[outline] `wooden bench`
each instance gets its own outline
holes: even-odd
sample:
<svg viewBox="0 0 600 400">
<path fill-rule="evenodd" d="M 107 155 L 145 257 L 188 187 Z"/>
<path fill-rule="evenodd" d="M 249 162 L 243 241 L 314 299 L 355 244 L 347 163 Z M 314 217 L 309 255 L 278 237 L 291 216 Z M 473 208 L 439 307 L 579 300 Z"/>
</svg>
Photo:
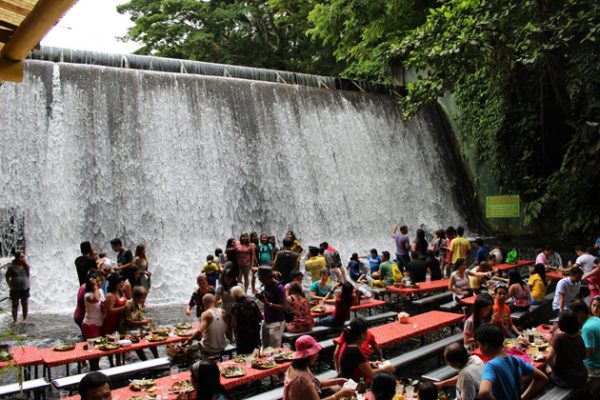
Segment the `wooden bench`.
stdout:
<svg viewBox="0 0 600 400">
<path fill-rule="evenodd" d="M 36 379 L 22 382 L 22 384 L 16 383 L 0 386 L 0 397 L 5 396 L 18 394 L 22 392 L 29 392 L 33 391 L 35 399 L 46 398 L 45 393 L 46 389 L 50 387 L 50 383 L 42 378 L 38 378 L 40 379 Z"/>
<path fill-rule="evenodd" d="M 315 337 L 322 336 L 329 333 L 333 331 L 332 327 L 320 326 L 316 325 L 311 331 L 298 333 L 284 332 L 282 336 L 283 340 L 286 341 L 295 342 L 296 339 L 304 335 L 310 335 Z"/>
<path fill-rule="evenodd" d="M 435 342 L 418 348 L 389 360 L 391 364 L 397 368 L 407 365 L 419 360 L 439 353 L 443 351 L 445 347 L 453 343 L 459 342 L 463 340 L 463 333 L 459 333 Z"/>
<path fill-rule="evenodd" d="M 251 397 L 250 397 L 245 400 L 281 400 L 283 397 L 284 387 L 279 387 L 269 391 L 261 393 Z M 315 376 L 318 380 L 326 380 L 333 379 L 337 377 L 337 372 L 334 370 L 329 370 L 327 371 Z"/>
<path fill-rule="evenodd" d="M 434 382 L 440 382 L 450 378 L 458 374 L 458 370 L 453 368 L 448 365 L 446 365 L 431 371 L 421 376 L 422 380 L 428 380 Z"/>
<path fill-rule="evenodd" d="M 394 311 L 386 312 L 365 317 L 363 317 L 368 326 L 370 326 L 389 321 L 393 321 L 397 320 L 398 313 Z M 345 326 L 349 325 L 350 320 L 345 322 Z"/>
<path fill-rule="evenodd" d="M 555 293 L 548 293 L 540 304 L 531 305 L 528 310 L 520 311 L 516 311 L 511 314 L 513 321 L 518 324 L 522 322 L 527 318 L 538 310 L 545 306 L 546 306 L 552 302 Z"/>
<path fill-rule="evenodd" d="M 412 302 L 412 304 L 417 306 L 422 307 L 429 305 L 435 304 L 446 301 L 452 299 L 452 293 L 448 291 L 421 298 Z"/>
<path fill-rule="evenodd" d="M 568 388 L 564 388 L 555 386 L 542 395 L 536 398 L 536 400 L 562 400 L 576 393 L 576 389 Z"/>
<path fill-rule="evenodd" d="M 388 293 L 386 288 L 372 288 L 368 289 L 373 293 L 373 296 L 377 299 L 385 300 L 385 296 L 389 296 L 389 293 Z"/>
<path fill-rule="evenodd" d="M 460 305 L 460 303 L 458 303 L 453 300 L 449 302 L 441 305 L 439 307 L 440 310 L 445 311 L 451 312 L 456 310 Z"/>
<path fill-rule="evenodd" d="M 153 359 L 149 360 L 115 367 L 102 370 L 102 373 L 109 377 L 118 377 L 159 368 L 165 368 L 170 366 L 170 361 L 166 356 L 161 358 Z M 81 379 L 87 374 L 83 373 L 81 374 L 69 376 L 52 380 L 53 386 L 60 390 L 72 388 L 80 383 Z"/>
</svg>

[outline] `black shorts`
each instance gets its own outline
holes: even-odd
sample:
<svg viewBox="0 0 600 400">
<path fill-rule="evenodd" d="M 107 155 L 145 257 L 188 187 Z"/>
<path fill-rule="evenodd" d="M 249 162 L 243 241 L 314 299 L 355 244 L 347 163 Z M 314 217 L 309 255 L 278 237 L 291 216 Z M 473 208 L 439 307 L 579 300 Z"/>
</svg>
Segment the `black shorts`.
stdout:
<svg viewBox="0 0 600 400">
<path fill-rule="evenodd" d="M 23 290 L 14 290 L 12 288 L 9 292 L 9 298 L 12 300 L 25 300 L 29 298 L 30 296 L 30 288 Z"/>
</svg>

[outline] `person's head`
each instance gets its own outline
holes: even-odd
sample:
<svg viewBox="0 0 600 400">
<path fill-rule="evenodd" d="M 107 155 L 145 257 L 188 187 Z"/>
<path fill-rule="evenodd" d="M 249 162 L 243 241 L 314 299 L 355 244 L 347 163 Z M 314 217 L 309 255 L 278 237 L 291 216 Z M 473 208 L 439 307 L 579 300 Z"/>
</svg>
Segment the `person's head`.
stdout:
<svg viewBox="0 0 600 400">
<path fill-rule="evenodd" d="M 438 390 L 434 384 L 429 381 L 425 381 L 418 384 L 417 388 L 418 398 L 420 400 L 438 400 Z"/>
<path fill-rule="evenodd" d="M 209 264 L 210 263 L 214 261 L 214 256 L 210 254 L 206 256 L 206 260 Z"/>
<path fill-rule="evenodd" d="M 137 304 L 143 304 L 147 296 L 148 292 L 146 288 L 142 286 L 135 286 L 132 290 L 132 297 L 133 301 Z"/>
<path fill-rule="evenodd" d="M 274 280 L 275 280 L 274 276 L 273 271 L 270 267 L 260 267 L 258 272 L 258 276 L 260 281 L 263 285 L 267 286 L 271 285 Z"/>
<path fill-rule="evenodd" d="M 286 237 L 286 238 L 283 239 L 282 244 L 283 248 L 288 250 L 291 249 L 294 243 L 292 239 Z"/>
<path fill-rule="evenodd" d="M 309 246 L 308 250 L 309 252 L 309 256 L 312 257 L 317 257 L 319 254 L 319 248 L 313 246 Z"/>
<path fill-rule="evenodd" d="M 259 237 L 257 232 L 251 232 L 250 235 L 250 242 L 253 243 L 258 244 L 259 240 Z"/>
<path fill-rule="evenodd" d="M 519 271 L 517 270 L 511 270 L 508 275 L 509 277 L 509 285 L 517 284 L 524 285 L 522 278 Z"/>
<path fill-rule="evenodd" d="M 351 258 L 350 256 L 350 260 L 355 261 L 359 261 L 358 253 L 352 253 Z"/>
<path fill-rule="evenodd" d="M 86 374 L 81 380 L 79 384 L 79 393 L 82 400 L 111 400 L 112 398 L 109 378 L 101 372 L 95 371 Z"/>
<path fill-rule="evenodd" d="M 583 324 L 590 316 L 590 310 L 585 302 L 579 300 L 572 303 L 571 303 L 569 307 L 570 311 L 571 311 L 576 314 L 580 324 Z"/>
<path fill-rule="evenodd" d="M 327 250 L 329 247 L 329 243 L 327 242 L 324 242 L 320 243 L 319 247 L 325 250 Z"/>
<path fill-rule="evenodd" d="M 546 245 L 543 250 L 543 253 L 548 257 L 550 257 L 554 252 L 552 246 L 548 245 Z"/>
<path fill-rule="evenodd" d="M 464 227 L 460 226 L 458 226 L 456 230 L 456 232 L 459 237 L 464 235 Z"/>
<path fill-rule="evenodd" d="M 370 250 L 370 254 L 372 258 L 376 258 L 378 254 L 377 249 L 374 248 Z"/>
<path fill-rule="evenodd" d="M 294 271 L 290 276 L 292 282 L 296 282 L 301 284 L 304 277 L 304 275 L 303 273 L 299 271 Z"/>
<path fill-rule="evenodd" d="M 205 309 L 211 308 L 215 306 L 215 298 L 213 294 L 207 293 L 202 298 L 202 302 Z"/>
<path fill-rule="evenodd" d="M 497 265 L 498 260 L 495 254 L 489 254 L 487 258 L 487 262 L 493 267 L 493 266 Z"/>
<path fill-rule="evenodd" d="M 123 248 L 123 245 L 121 239 L 119 238 L 115 238 L 110 241 L 111 248 L 116 252 L 120 252 Z"/>
<path fill-rule="evenodd" d="M 275 236 L 271 235 L 269 236 L 268 237 L 268 243 L 272 244 L 274 248 L 276 245 L 276 240 Z"/>
<path fill-rule="evenodd" d="M 575 267 L 571 269 L 570 273 L 570 277 L 571 281 L 575 282 L 579 282 L 582 279 L 583 273 L 582 269 L 578 267 Z"/>
<path fill-rule="evenodd" d="M 94 291 L 96 287 L 100 287 L 99 275 L 100 275 L 97 269 L 90 269 L 88 272 L 86 277 L 85 290 L 86 293 L 90 293 Z"/>
<path fill-rule="evenodd" d="M 438 230 L 435 233 L 436 238 L 441 239 L 445 239 L 445 234 L 444 230 L 440 230 L 442 229 Z"/>
<path fill-rule="evenodd" d="M 456 233 L 456 231 L 454 227 L 452 226 L 448 226 L 446 229 L 445 233 L 447 237 L 447 238 L 451 239 L 455 237 Z"/>
<path fill-rule="evenodd" d="M 476 329 L 481 323 L 481 321 L 486 320 L 492 313 L 493 299 L 489 294 L 485 293 L 480 293 L 476 298 L 472 309 L 474 325 Z"/>
<path fill-rule="evenodd" d="M 559 329 L 563 332 L 567 334 L 572 335 L 576 334 L 580 330 L 580 325 L 576 314 L 570 310 L 564 310 L 559 314 L 558 325 Z"/>
<path fill-rule="evenodd" d="M 349 304 L 353 302 L 353 296 L 354 288 L 350 282 L 347 281 L 342 284 L 342 287 L 340 295 L 341 300 L 346 304 Z"/>
<path fill-rule="evenodd" d="M 223 250 L 220 248 L 216 248 L 214 252 L 214 256 L 217 258 L 218 258 L 223 254 Z"/>
<path fill-rule="evenodd" d="M 296 340 L 295 347 L 295 354 L 292 363 L 292 367 L 297 370 L 307 370 L 310 366 L 315 364 L 318 359 L 319 353 L 322 348 L 311 335 L 303 335 Z"/>
<path fill-rule="evenodd" d="M 383 261 L 381 262 L 390 260 L 390 253 L 387 251 L 382 251 L 381 256 L 382 260 Z"/>
<path fill-rule="evenodd" d="M 232 297 L 234 301 L 237 301 L 246 297 L 246 294 L 244 290 L 239 286 L 234 286 L 231 290 L 230 292 Z"/>
<path fill-rule="evenodd" d="M 545 286 L 546 284 L 545 280 L 546 276 L 546 269 L 544 264 L 540 263 L 536 264 L 535 264 L 533 268 L 533 272 L 534 274 L 538 274 L 543 279 Z"/>
<path fill-rule="evenodd" d="M 396 377 L 392 373 L 385 371 L 379 371 L 373 376 L 370 387 L 372 393 L 375 400 L 391 400 L 394 398 L 396 389 Z"/>
<path fill-rule="evenodd" d="M 320 273 L 320 281 L 323 283 L 329 282 L 328 281 L 330 277 L 329 271 L 326 269 L 322 269 Z"/>
<path fill-rule="evenodd" d="M 482 353 L 486 357 L 493 357 L 497 355 L 503 349 L 504 337 L 503 333 L 497 326 L 490 324 L 484 324 L 477 328 L 475 335 L 475 338 L 479 345 Z"/>
<path fill-rule="evenodd" d="M 460 370 L 465 367 L 469 359 L 469 354 L 467 350 L 463 344 L 458 342 L 449 345 L 445 348 L 444 353 L 444 357 L 446 361 L 451 367 L 455 369 Z"/>
<path fill-rule="evenodd" d="M 228 249 L 228 248 L 232 248 L 234 247 L 236 243 L 236 239 L 234 238 L 229 238 L 226 243 L 226 244 L 225 248 Z"/>
<path fill-rule="evenodd" d="M 292 241 L 292 242 L 296 240 L 297 239 L 295 233 L 291 230 L 286 233 L 286 238 L 291 239 Z"/>
<path fill-rule="evenodd" d="M 115 293 L 119 290 L 121 290 L 123 283 L 125 279 L 122 275 L 117 272 L 116 272 L 109 275 L 108 280 L 107 292 L 111 293 Z"/>
<path fill-rule="evenodd" d="M 220 372 L 218 366 L 214 362 L 204 361 L 198 361 L 191 366 L 191 382 L 196 393 L 196 400 L 212 400 L 216 394 L 223 394 L 225 391 L 220 382 Z"/>
<path fill-rule="evenodd" d="M 237 284 L 237 277 L 235 271 L 231 268 L 226 268 L 223 274 L 223 286 L 229 288 Z"/>
<path fill-rule="evenodd" d="M 92 246 L 90 242 L 89 241 L 85 241 L 80 243 L 80 250 L 82 255 L 90 255 L 92 251 Z"/>
<path fill-rule="evenodd" d="M 250 238 L 248 233 L 247 232 L 243 232 L 240 236 L 239 240 L 242 245 L 248 245 L 250 242 Z"/>
<path fill-rule="evenodd" d="M 508 298 L 508 290 L 507 286 L 503 285 L 497 285 L 495 289 L 495 297 L 496 303 L 503 306 Z"/>
<path fill-rule="evenodd" d="M 348 326 L 343 331 L 344 336 L 344 340 L 349 344 L 355 344 L 360 346 L 366 339 L 368 326 L 365 320 L 361 318 L 356 318 L 350 322 Z"/>
<path fill-rule="evenodd" d="M 90 257 L 91 257 L 95 260 L 99 259 L 98 258 L 98 252 L 96 250 L 92 249 L 91 253 L 89 253 Z"/>
<path fill-rule="evenodd" d="M 479 238 L 476 238 L 473 243 L 474 243 L 477 248 L 483 247 L 484 243 L 483 239 Z"/>
<path fill-rule="evenodd" d="M 492 267 L 488 262 L 484 261 L 479 264 L 478 269 L 479 272 L 490 272 L 492 271 Z"/>
<path fill-rule="evenodd" d="M 139 244 L 136 246 L 135 253 L 135 257 L 138 257 L 142 259 L 146 259 L 146 249 L 144 244 Z"/>
<path fill-rule="evenodd" d="M 260 243 L 263 244 L 267 244 L 268 242 L 268 235 L 264 233 L 263 232 L 260 236 Z"/>
<path fill-rule="evenodd" d="M 587 253 L 587 249 L 585 245 L 580 244 L 576 246 L 575 251 L 578 256 L 580 256 Z"/>
<path fill-rule="evenodd" d="M 235 263 L 236 261 L 236 251 L 234 247 L 228 247 L 227 249 L 226 247 L 225 254 L 228 262 Z"/>
<path fill-rule="evenodd" d="M 99 252 L 98 256 L 101 260 L 102 259 L 107 257 L 107 253 L 105 252 Z"/>
<path fill-rule="evenodd" d="M 598 317 L 600 317 L 600 296 L 595 296 L 592 300 L 591 302 L 590 309 L 592 315 Z"/>
<path fill-rule="evenodd" d="M 305 297 L 302 287 L 299 283 L 295 282 L 294 282 L 290 284 L 289 292 L 288 292 L 290 296 L 292 295 L 296 295 L 301 297 Z"/>
<path fill-rule="evenodd" d="M 453 269 L 456 271 L 461 270 L 459 271 L 463 272 L 466 270 L 467 266 L 466 260 L 462 258 L 458 258 L 455 263 Z"/>
<path fill-rule="evenodd" d="M 399 229 L 402 234 L 407 234 L 408 232 L 408 227 L 405 225 L 401 225 Z"/>
<path fill-rule="evenodd" d="M 12 262 L 13 265 L 27 266 L 26 259 L 26 255 L 24 251 L 16 251 L 15 254 L 14 258 Z"/>
</svg>

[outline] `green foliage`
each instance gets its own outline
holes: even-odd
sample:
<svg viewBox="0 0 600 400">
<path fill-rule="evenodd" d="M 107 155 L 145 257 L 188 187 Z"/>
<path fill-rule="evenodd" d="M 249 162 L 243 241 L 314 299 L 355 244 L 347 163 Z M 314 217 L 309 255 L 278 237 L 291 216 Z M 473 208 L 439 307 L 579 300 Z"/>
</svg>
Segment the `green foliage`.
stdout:
<svg viewBox="0 0 600 400">
<path fill-rule="evenodd" d="M 253 0 L 247 1 L 223 0 L 200 1 L 196 0 L 132 0 L 117 7 L 120 13 L 129 12 L 135 25 L 128 32 L 127 38 L 143 44 L 136 53 L 194 60 L 332 75 L 337 75 L 344 66 L 334 59 L 332 49 L 308 37 L 305 32 L 308 28 L 308 14 L 318 1 L 266 0 Z"/>
</svg>

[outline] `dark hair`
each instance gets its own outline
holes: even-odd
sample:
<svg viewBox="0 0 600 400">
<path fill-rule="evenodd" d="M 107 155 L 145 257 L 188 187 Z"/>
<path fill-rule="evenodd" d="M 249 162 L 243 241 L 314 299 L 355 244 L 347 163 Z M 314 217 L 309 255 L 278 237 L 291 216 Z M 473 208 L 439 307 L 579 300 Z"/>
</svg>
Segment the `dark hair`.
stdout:
<svg viewBox="0 0 600 400">
<path fill-rule="evenodd" d="M 368 330 L 368 326 L 364 319 L 360 318 L 356 318 L 350 322 L 343 332 L 345 343 L 355 343 L 359 338 L 363 334 Z"/>
<path fill-rule="evenodd" d="M 377 249 L 373 248 L 370 250 L 370 253 L 374 253 L 376 255 L 378 254 Z"/>
<path fill-rule="evenodd" d="M 576 315 L 573 311 L 569 310 L 563 310 L 559 315 L 558 326 L 561 331 L 566 333 L 572 335 L 576 334 L 580 329 L 579 322 Z"/>
<path fill-rule="evenodd" d="M 455 271 L 459 269 L 462 266 L 466 264 L 466 260 L 462 258 L 458 258 L 454 264 L 453 269 Z"/>
<path fill-rule="evenodd" d="M 469 359 L 469 354 L 467 350 L 462 343 L 452 343 L 445 348 L 444 353 L 444 357 L 448 363 L 454 363 L 458 364 L 462 366 L 466 365 Z"/>
<path fill-rule="evenodd" d="M 82 255 L 88 254 L 92 252 L 92 246 L 90 242 L 89 241 L 85 241 L 80 243 L 80 250 Z"/>
<path fill-rule="evenodd" d="M 304 275 L 303 273 L 299 271 L 294 271 L 290 276 L 291 280 L 294 280 L 299 277 L 304 277 Z"/>
<path fill-rule="evenodd" d="M 330 276 L 330 272 L 325 268 L 323 268 L 320 272 L 320 276 L 322 277 L 324 275 Z"/>
<path fill-rule="evenodd" d="M 497 294 L 499 290 L 504 290 L 508 293 L 509 290 L 507 286 L 503 284 L 500 284 L 496 286 L 494 290 L 494 293 Z"/>
<path fill-rule="evenodd" d="M 509 285 L 517 284 L 517 283 L 524 289 L 526 284 L 523 280 L 518 270 L 511 270 L 508 275 L 509 277 Z"/>
<path fill-rule="evenodd" d="M 429 381 L 419 383 L 417 387 L 418 394 L 419 396 L 419 400 L 438 400 L 438 390 L 433 383 Z"/>
<path fill-rule="evenodd" d="M 309 366 L 310 365 L 311 357 L 304 357 L 306 358 L 296 359 L 292 360 L 291 364 L 292 368 L 293 368 L 297 370 L 306 370 Z"/>
<path fill-rule="evenodd" d="M 401 225 L 399 229 L 401 233 L 406 234 L 408 231 L 408 227 L 405 225 Z"/>
<path fill-rule="evenodd" d="M 483 324 L 476 330 L 475 337 L 476 341 L 482 344 L 487 344 L 491 346 L 496 349 L 502 349 L 504 341 L 504 336 L 501 330 L 497 326 L 490 324 Z"/>
<path fill-rule="evenodd" d="M 359 260 L 358 253 L 352 253 L 352 256 L 351 254 L 350 260 L 357 261 Z"/>
<path fill-rule="evenodd" d="M 14 254 L 14 259 L 12 260 L 12 264 L 15 266 L 22 266 L 27 270 L 31 269 L 30 268 L 26 261 L 22 260 L 21 261 L 21 256 L 25 255 L 24 254 L 24 251 L 16 251 Z"/>
<path fill-rule="evenodd" d="M 115 238 L 111 240 L 110 243 L 113 246 L 122 246 L 122 242 L 120 238 Z"/>
<path fill-rule="evenodd" d="M 544 246 L 543 251 L 553 251 L 553 246 L 552 246 L 548 244 Z"/>
<path fill-rule="evenodd" d="M 315 257 L 318 256 L 319 252 L 319 249 L 313 246 L 309 246 L 308 250 L 311 257 Z"/>
<path fill-rule="evenodd" d="M 419 228 L 416 232 L 415 245 L 416 243 L 416 250 L 419 255 L 424 255 L 427 251 L 428 243 L 426 239 L 425 238 L 425 232 L 424 230 Z"/>
<path fill-rule="evenodd" d="M 580 244 L 576 246 L 575 251 L 578 251 L 587 252 L 587 249 L 585 245 L 581 244 Z"/>
<path fill-rule="evenodd" d="M 487 260 L 492 260 L 497 261 L 497 258 L 495 254 L 490 254 L 487 256 Z"/>
<path fill-rule="evenodd" d="M 146 249 L 144 244 L 138 244 L 136 247 L 135 252 L 135 256 L 141 258 L 146 259 L 145 249 L 146 251 Z"/>
<path fill-rule="evenodd" d="M 299 283 L 295 282 L 294 282 L 290 284 L 289 291 L 289 295 L 298 295 L 302 297 L 305 297 L 302 287 Z"/>
<path fill-rule="evenodd" d="M 91 282 L 92 279 L 97 279 L 98 277 L 98 270 L 96 269 L 90 269 L 87 274 L 85 286 L 85 293 L 91 293 L 93 289 L 93 286 Z"/>
<path fill-rule="evenodd" d="M 582 269 L 578 267 L 573 267 L 575 268 L 572 268 L 569 275 L 571 276 L 578 275 L 582 275 L 583 273 Z"/>
<path fill-rule="evenodd" d="M 214 252 L 214 254 L 217 258 L 218 257 L 222 254 L 223 254 L 223 250 L 220 248 L 216 248 Z"/>
<path fill-rule="evenodd" d="M 394 398 L 396 389 L 396 379 L 395 375 L 389 372 L 385 371 L 380 371 L 375 373 L 372 379 L 370 387 L 375 400 L 391 400 Z"/>
<path fill-rule="evenodd" d="M 196 394 L 196 400 L 212 400 L 215 394 L 222 394 L 226 395 L 226 392 L 220 382 L 220 372 L 218 367 L 214 362 L 200 361 L 192 365 L 191 370 L 191 376 L 192 382 L 195 382 Z"/>
<path fill-rule="evenodd" d="M 441 239 L 445 239 L 446 237 L 444 230 L 440 229 L 435 232 L 437 236 Z"/>
<path fill-rule="evenodd" d="M 293 240 L 287 238 L 287 237 L 285 238 L 284 238 L 282 242 L 283 246 L 283 247 L 288 248 L 292 247 L 294 242 L 293 241 Z"/>
<path fill-rule="evenodd" d="M 456 231 L 458 235 L 459 236 L 463 236 L 464 234 L 464 227 L 460 226 L 458 226 L 456 230 Z"/>
<path fill-rule="evenodd" d="M 214 256 L 212 254 L 208 254 L 210 255 L 207 255 L 206 260 L 209 261 L 214 261 Z"/>
<path fill-rule="evenodd" d="M 225 248 L 227 249 L 232 247 L 233 245 L 233 241 L 234 243 L 236 239 L 234 238 L 229 238 L 226 243 L 226 244 Z"/>
<path fill-rule="evenodd" d="M 348 305 L 352 304 L 353 300 L 353 296 L 354 288 L 351 283 L 345 281 L 342 285 L 342 289 L 340 295 L 341 301 L 347 305 Z"/>
<path fill-rule="evenodd" d="M 570 304 L 569 309 L 573 312 L 577 314 L 578 313 L 582 313 L 588 315 L 590 314 L 590 310 L 586 303 L 580 300 L 578 300 Z"/>
<path fill-rule="evenodd" d="M 534 273 L 539 275 L 541 277 L 542 281 L 547 288 L 548 285 L 546 279 L 546 269 L 544 264 L 540 263 L 534 265 Z"/>
<path fill-rule="evenodd" d="M 448 226 L 445 231 L 446 235 L 453 235 L 451 236 L 455 235 L 456 232 L 454 227 L 452 226 Z"/>
<path fill-rule="evenodd" d="M 329 246 L 328 242 L 323 242 L 319 244 L 319 247 L 322 249 L 326 250 Z"/>
<path fill-rule="evenodd" d="M 481 325 L 481 321 L 480 312 L 483 308 L 490 307 L 493 305 L 493 298 L 487 293 L 480 293 L 476 298 L 474 304 L 473 302 L 472 310 L 474 329 L 475 330 Z"/>
<path fill-rule="evenodd" d="M 385 257 L 388 261 L 390 258 L 390 253 L 387 251 L 382 251 L 382 254 L 381 252 L 382 257 Z"/>
<path fill-rule="evenodd" d="M 221 284 L 225 289 L 229 289 L 232 287 L 237 285 L 237 275 L 234 270 L 233 268 L 226 268 L 223 273 L 223 282 L 221 282 Z M 225 277 L 232 279 L 232 281 L 231 285 L 228 285 L 225 281 Z"/>
<path fill-rule="evenodd" d="M 286 235 L 287 238 L 288 235 L 292 236 L 292 240 L 297 240 L 297 238 L 294 232 L 290 230 L 289 230 Z"/>
<path fill-rule="evenodd" d="M 79 384 L 79 393 L 82 400 L 86 400 L 88 395 L 88 391 L 100 388 L 107 384 L 110 386 L 110 382 L 108 377 L 104 374 L 98 371 L 94 371 L 86 374 L 81 380 Z"/>
<path fill-rule="evenodd" d="M 484 243 L 483 239 L 479 238 L 476 238 L 474 242 L 476 244 L 480 247 L 484 245 Z"/>
<path fill-rule="evenodd" d="M 108 276 L 108 281 L 107 292 L 109 293 L 113 293 L 115 292 L 117 288 L 119 283 L 123 282 L 125 279 L 121 274 L 117 273 L 112 273 L 112 274 Z"/>
</svg>

